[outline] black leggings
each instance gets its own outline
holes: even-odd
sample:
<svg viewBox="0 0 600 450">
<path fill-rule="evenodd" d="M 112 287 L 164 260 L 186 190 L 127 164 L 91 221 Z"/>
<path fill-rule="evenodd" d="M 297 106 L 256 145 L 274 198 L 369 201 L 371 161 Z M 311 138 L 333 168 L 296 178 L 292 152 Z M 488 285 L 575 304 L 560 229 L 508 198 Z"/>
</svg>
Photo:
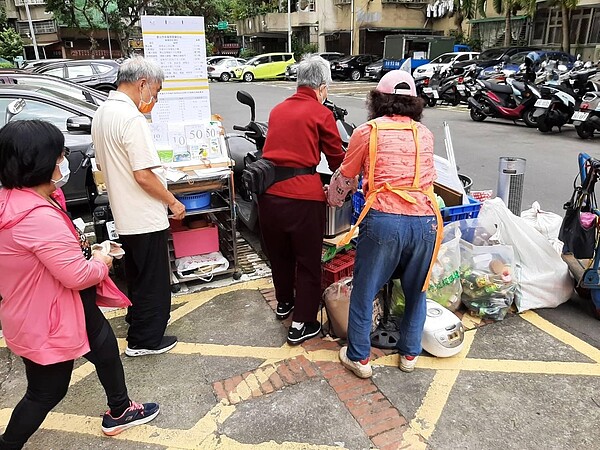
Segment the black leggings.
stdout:
<svg viewBox="0 0 600 450">
<path fill-rule="evenodd" d="M 74 364 L 72 360 L 44 366 L 23 357 L 28 384 L 25 395 L 15 408 L 3 436 L 0 436 L 0 450 L 21 449 L 26 442 L 39 427 L 49 412 L 63 399 L 67 392 Z M 95 302 L 96 291 L 94 287 L 80 292 L 84 308 L 87 332 L 91 351 L 83 356 L 95 365 L 97 375 L 106 392 L 108 405 L 113 417 L 119 417 L 129 406 L 129 402 L 124 373 L 116 338 L 110 325 Z"/>
</svg>

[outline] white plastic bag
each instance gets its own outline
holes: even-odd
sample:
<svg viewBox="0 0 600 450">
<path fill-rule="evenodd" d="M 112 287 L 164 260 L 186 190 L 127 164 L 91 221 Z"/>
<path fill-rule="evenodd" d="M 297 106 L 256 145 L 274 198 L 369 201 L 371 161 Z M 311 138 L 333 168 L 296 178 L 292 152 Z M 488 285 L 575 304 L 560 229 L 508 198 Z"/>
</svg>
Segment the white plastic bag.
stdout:
<svg viewBox="0 0 600 450">
<path fill-rule="evenodd" d="M 204 281 L 211 281 L 214 275 L 218 274 L 225 271 L 229 268 L 229 261 L 219 252 L 214 252 L 202 255 L 190 256 L 176 259 L 175 263 L 178 275 L 182 278 L 187 278 L 194 279 L 198 278 Z"/>
<path fill-rule="evenodd" d="M 439 250 L 436 261 L 433 266 L 430 282 L 427 292 L 427 298 L 434 300 L 451 311 L 455 311 L 460 306 L 461 302 L 462 287 L 460 279 L 461 251 L 460 247 L 461 233 L 459 226 L 449 224 L 444 227 L 444 238 Z"/>
<path fill-rule="evenodd" d="M 501 243 L 513 246 L 515 256 L 516 276 L 518 284 L 515 302 L 519 312 L 537 308 L 545 308 L 556 307 L 569 299 L 573 291 L 573 282 L 566 264 L 553 248 L 549 241 L 525 220 L 511 213 L 499 197 L 485 202 L 478 217 L 487 221 L 493 221 L 497 227 L 496 238 Z"/>
<path fill-rule="evenodd" d="M 562 223 L 563 218 L 560 216 L 552 212 L 542 210 L 540 205 L 537 201 L 532 204 L 531 208 L 522 212 L 521 216 L 528 224 L 532 226 L 544 236 L 551 244 L 558 254 L 562 254 L 563 243 L 558 238 L 559 231 Z"/>
</svg>

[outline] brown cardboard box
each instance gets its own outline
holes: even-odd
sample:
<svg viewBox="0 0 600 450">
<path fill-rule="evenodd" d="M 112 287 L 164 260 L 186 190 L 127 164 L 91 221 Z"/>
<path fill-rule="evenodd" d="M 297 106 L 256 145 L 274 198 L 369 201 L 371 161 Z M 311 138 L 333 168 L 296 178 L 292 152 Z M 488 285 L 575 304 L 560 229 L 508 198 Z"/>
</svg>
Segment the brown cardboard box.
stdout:
<svg viewBox="0 0 600 450">
<path fill-rule="evenodd" d="M 462 194 L 452 189 L 437 183 L 434 183 L 434 193 L 441 197 L 444 201 L 446 207 L 458 206 L 463 204 Z"/>
</svg>

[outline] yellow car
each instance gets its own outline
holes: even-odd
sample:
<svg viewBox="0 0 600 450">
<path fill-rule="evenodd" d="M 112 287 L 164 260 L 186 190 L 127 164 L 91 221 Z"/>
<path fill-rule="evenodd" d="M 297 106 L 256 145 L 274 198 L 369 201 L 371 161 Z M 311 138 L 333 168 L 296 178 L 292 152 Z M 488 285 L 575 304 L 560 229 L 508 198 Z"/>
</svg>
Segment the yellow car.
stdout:
<svg viewBox="0 0 600 450">
<path fill-rule="evenodd" d="M 250 82 L 256 79 L 269 79 L 284 78 L 286 67 L 296 62 L 292 53 L 269 53 L 256 56 L 251 59 L 243 66 L 234 69 L 234 73 L 235 77 L 244 81 Z"/>
</svg>

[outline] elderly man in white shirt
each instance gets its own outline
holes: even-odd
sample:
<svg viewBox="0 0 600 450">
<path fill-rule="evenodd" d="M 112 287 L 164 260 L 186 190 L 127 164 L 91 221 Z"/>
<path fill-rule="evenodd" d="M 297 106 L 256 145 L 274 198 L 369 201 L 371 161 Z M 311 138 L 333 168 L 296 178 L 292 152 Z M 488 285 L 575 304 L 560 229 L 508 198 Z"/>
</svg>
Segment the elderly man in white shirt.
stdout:
<svg viewBox="0 0 600 450">
<path fill-rule="evenodd" d="M 149 113 L 156 102 L 164 77 L 162 69 L 151 61 L 138 56 L 125 61 L 120 67 L 117 79 L 118 90 L 110 92 L 108 99 L 98 109 L 93 120 L 92 134 L 97 160 L 104 176 L 117 231 L 125 251 L 125 270 L 129 297 L 132 303 L 127 315 L 128 328 L 126 355 L 135 356 L 164 353 L 172 349 L 177 343 L 177 337 L 164 335 L 170 313 L 171 300 L 168 249 L 168 230 L 167 205 L 177 220 L 185 217 L 185 207 L 168 191 L 163 169 L 158 156 L 145 115 Z"/>
</svg>

